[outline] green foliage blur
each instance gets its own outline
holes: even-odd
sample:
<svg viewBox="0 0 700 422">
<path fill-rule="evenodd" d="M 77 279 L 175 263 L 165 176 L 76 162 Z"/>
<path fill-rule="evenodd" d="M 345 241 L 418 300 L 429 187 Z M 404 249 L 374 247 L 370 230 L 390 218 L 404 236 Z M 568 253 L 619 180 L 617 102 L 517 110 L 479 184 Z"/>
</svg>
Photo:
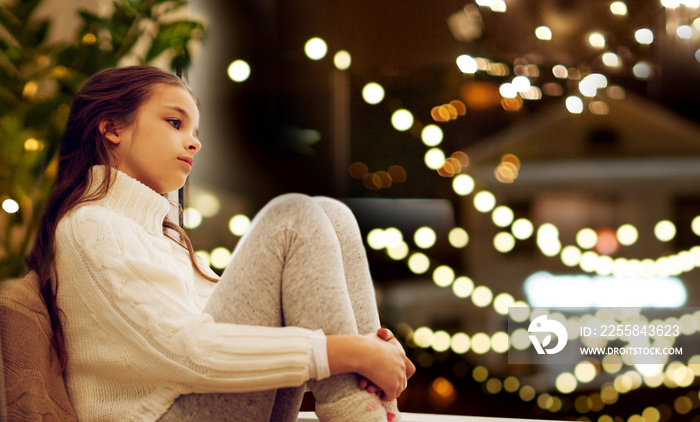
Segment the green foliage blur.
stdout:
<svg viewBox="0 0 700 422">
<path fill-rule="evenodd" d="M 73 42 L 56 43 L 49 40 L 52 18 L 37 18 L 35 11 L 44 0 L 0 0 L 0 204 L 9 199 L 19 203 L 18 212 L 8 213 L 0 207 L 0 280 L 20 276 L 25 272 L 24 258 L 32 244 L 36 229 L 57 171 L 56 154 L 73 95 L 86 79 L 100 70 L 118 66 L 126 61 L 130 64 L 152 64 L 154 60 L 165 61 L 175 72 L 185 70 L 191 61 L 190 51 L 192 44 L 204 39 L 204 23 L 190 19 L 182 12 L 187 0 L 113 0 L 111 15 L 105 17 L 83 10 L 79 11 L 80 24 Z"/>
</svg>

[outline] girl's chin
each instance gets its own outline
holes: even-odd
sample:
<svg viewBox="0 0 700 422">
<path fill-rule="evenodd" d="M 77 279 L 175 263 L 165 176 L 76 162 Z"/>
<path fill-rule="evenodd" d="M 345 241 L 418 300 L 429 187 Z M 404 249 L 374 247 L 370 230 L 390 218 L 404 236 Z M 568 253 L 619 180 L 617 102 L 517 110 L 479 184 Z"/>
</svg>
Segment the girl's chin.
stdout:
<svg viewBox="0 0 700 422">
<path fill-rule="evenodd" d="M 174 184 L 167 186 L 162 186 L 159 190 L 161 195 L 164 195 L 171 192 L 177 191 L 184 186 L 185 182 L 186 179 L 180 183 Z"/>
</svg>

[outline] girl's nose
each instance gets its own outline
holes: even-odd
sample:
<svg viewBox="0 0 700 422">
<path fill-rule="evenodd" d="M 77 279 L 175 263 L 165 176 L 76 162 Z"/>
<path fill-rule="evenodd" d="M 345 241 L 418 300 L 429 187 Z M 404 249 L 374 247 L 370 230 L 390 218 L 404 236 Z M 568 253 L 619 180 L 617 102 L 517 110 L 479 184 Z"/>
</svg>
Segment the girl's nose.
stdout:
<svg viewBox="0 0 700 422">
<path fill-rule="evenodd" d="M 190 143 L 188 144 L 188 148 L 189 150 L 198 151 L 201 149 L 201 142 L 196 138 L 192 137 Z"/>
</svg>

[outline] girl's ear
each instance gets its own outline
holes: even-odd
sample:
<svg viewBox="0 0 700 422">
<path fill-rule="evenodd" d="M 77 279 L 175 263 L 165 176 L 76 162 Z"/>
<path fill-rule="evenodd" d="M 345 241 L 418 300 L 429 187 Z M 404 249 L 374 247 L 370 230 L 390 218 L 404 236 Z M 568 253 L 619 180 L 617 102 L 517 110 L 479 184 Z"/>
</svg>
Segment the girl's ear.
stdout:
<svg viewBox="0 0 700 422">
<path fill-rule="evenodd" d="M 118 132 L 113 121 L 108 119 L 103 119 L 99 124 L 99 130 L 102 135 L 110 142 L 116 145 L 120 144 L 120 137 Z"/>
</svg>

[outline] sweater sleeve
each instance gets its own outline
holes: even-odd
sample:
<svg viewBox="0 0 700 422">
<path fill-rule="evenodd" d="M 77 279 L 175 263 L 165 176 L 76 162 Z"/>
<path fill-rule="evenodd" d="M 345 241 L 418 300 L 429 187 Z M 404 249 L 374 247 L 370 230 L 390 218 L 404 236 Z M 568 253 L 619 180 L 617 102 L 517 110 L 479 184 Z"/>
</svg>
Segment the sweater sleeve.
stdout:
<svg viewBox="0 0 700 422">
<path fill-rule="evenodd" d="M 193 392 L 247 392 L 300 385 L 308 379 L 312 345 L 312 331 L 296 327 L 265 327 L 218 323 L 209 315 L 197 312 L 184 293 L 191 281 L 169 252 L 174 245 L 169 239 L 147 234 L 137 223 L 120 215 L 110 215 L 109 210 L 96 206 L 84 206 L 73 211 L 60 222 L 57 231 L 57 268 L 59 276 L 59 305 L 66 311 L 67 343 L 75 345 L 68 350 L 82 348 L 80 361 L 93 355 L 96 362 L 108 361 L 113 358 L 121 362 L 123 371 L 119 377 L 136 377 L 139 382 L 171 382 L 186 386 Z M 104 344 L 97 344 L 90 333 L 91 327 L 104 331 L 114 343 L 114 351 Z"/>
</svg>

